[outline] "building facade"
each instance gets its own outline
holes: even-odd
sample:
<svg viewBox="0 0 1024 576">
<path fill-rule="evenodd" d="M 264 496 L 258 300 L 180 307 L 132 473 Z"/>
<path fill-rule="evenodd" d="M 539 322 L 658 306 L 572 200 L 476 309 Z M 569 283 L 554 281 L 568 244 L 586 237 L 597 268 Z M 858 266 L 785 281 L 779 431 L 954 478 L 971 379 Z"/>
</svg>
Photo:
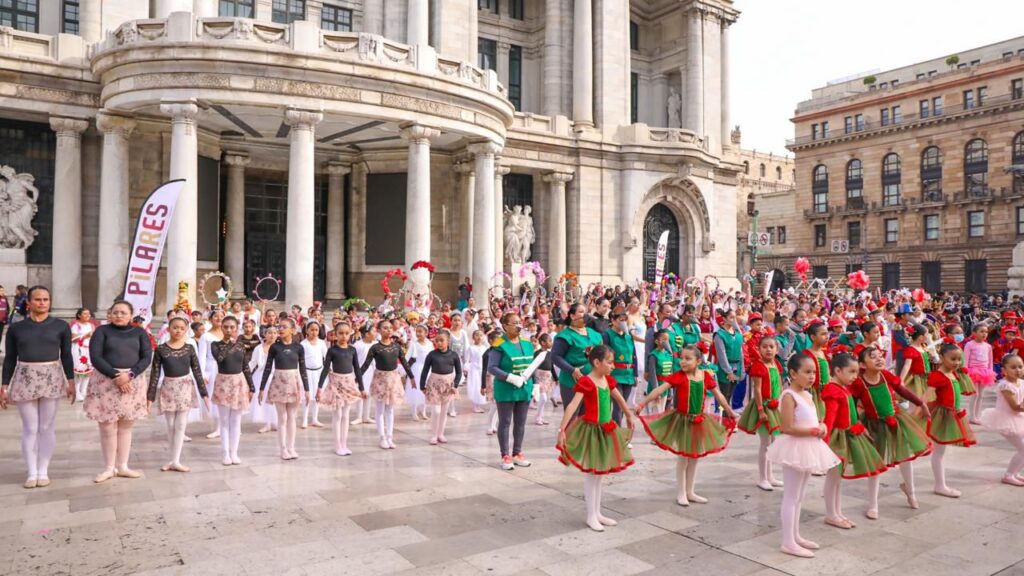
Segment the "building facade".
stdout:
<svg viewBox="0 0 1024 576">
<path fill-rule="evenodd" d="M 741 278 L 752 270 L 765 273 L 765 259 L 777 256 L 790 244 L 788 235 L 793 228 L 790 211 L 790 223 L 786 222 L 787 213 L 781 210 L 775 199 L 794 193 L 795 168 L 793 159 L 787 155 L 779 155 L 740 148 L 740 134 L 738 126 L 733 132 L 732 140 L 737 153 L 733 160 L 742 167 L 737 192 L 737 277 Z M 751 243 L 751 234 L 756 234 L 755 241 L 767 234 L 768 244 Z"/>
<path fill-rule="evenodd" d="M 815 277 L 840 279 L 852 271 L 864 268 L 877 288 L 922 287 L 930 291 L 987 292 L 1005 290 L 1013 246 L 1024 236 L 1024 72 L 1024 37 L 893 70 L 854 78 L 814 90 L 812 99 L 799 104 L 794 118 L 795 136 L 787 145 L 795 153 L 796 189 L 792 204 L 801 224 L 788 228 L 787 247 L 771 264 L 792 274 L 792 261 L 799 256 L 810 259 Z M 791 212 L 769 219 L 762 208 L 761 225 L 778 225 L 794 218 Z M 783 199 L 771 197 L 763 200 L 789 205 Z"/>
<path fill-rule="evenodd" d="M 185 281 L 196 303 L 196 281 L 209 271 L 222 270 L 233 278 L 232 297 L 251 296 L 256 278 L 270 273 L 283 280 L 282 300 L 299 304 L 351 295 L 379 301 L 384 272 L 425 259 L 435 264 L 434 291 L 448 299 L 463 276 L 484 287 L 512 268 L 503 248 L 503 212 L 529 206 L 534 217 L 531 255 L 553 277 L 574 270 L 583 282 L 631 282 L 652 274 L 657 237 L 664 228 L 672 232 L 668 269 L 685 276 L 711 274 L 735 283 L 736 191 L 740 168 L 728 159 L 729 94 L 728 34 L 738 15 L 729 0 L 332 0 L 53 0 L 0 6 L 0 145 L 4 166 L 33 175 L 40 199 L 33 225 L 40 234 L 26 253 L 28 281 L 53 284 L 58 308 L 109 304 L 123 286 L 131 230 L 147 194 L 166 179 L 185 178 L 188 186 L 178 202 L 161 271 L 156 313 L 176 300 L 178 282 Z"/>
</svg>

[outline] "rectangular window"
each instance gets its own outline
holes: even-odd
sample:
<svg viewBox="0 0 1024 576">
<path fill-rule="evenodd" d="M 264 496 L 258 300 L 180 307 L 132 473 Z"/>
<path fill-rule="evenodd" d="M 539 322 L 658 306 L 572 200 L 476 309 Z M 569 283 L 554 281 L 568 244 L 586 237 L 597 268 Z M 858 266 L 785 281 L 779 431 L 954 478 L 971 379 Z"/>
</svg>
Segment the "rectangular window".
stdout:
<svg viewBox="0 0 1024 576">
<path fill-rule="evenodd" d="M 404 221 L 407 208 L 407 173 L 376 173 L 367 175 L 365 215 L 366 226 L 364 231 L 366 246 L 373 246 L 373 250 L 366 250 L 364 262 L 368 265 L 390 265 L 401 264 L 405 258 L 405 241 L 406 231 L 404 226 L 396 226 L 390 229 L 386 223 L 393 217 L 400 222 Z"/>
<path fill-rule="evenodd" d="M 891 86 L 892 88 L 896 88 L 898 85 L 899 84 L 899 80 L 897 79 L 893 79 L 891 82 Z"/>
<path fill-rule="evenodd" d="M 974 94 L 973 90 L 964 90 L 963 93 L 963 108 L 966 110 L 971 109 L 975 107 L 974 102 Z"/>
<path fill-rule="evenodd" d="M 888 82 L 882 82 L 878 84 L 878 88 L 881 89 L 889 88 L 888 87 Z"/>
<path fill-rule="evenodd" d="M 1016 225 L 1017 235 L 1020 236 L 1024 235 L 1024 207 L 1016 207 Z"/>
<path fill-rule="evenodd" d="M 982 238 L 985 234 L 985 212 L 980 210 L 968 212 L 968 238 Z"/>
<path fill-rule="evenodd" d="M 856 131 L 863 131 L 865 126 L 864 122 L 864 118 L 863 114 L 855 114 L 855 127 Z"/>
<path fill-rule="evenodd" d="M 27 32 L 38 33 L 38 17 L 39 11 L 38 0 L 0 0 L 0 26 L 12 27 L 17 30 Z"/>
<path fill-rule="evenodd" d="M 883 206 L 896 206 L 900 204 L 901 198 L 901 184 L 899 183 L 883 184 Z"/>
<path fill-rule="evenodd" d="M 1002 55 L 1003 58 L 1007 58 L 1012 57 L 1014 53 L 1011 51 L 1007 51 L 1009 52 L 1004 52 Z"/>
<path fill-rule="evenodd" d="M 935 214 L 924 216 L 924 239 L 927 241 L 939 240 L 939 215 Z"/>
<path fill-rule="evenodd" d="M 826 279 L 829 277 L 828 266 L 826 265 L 818 265 L 812 267 L 812 278 Z"/>
<path fill-rule="evenodd" d="M 987 260 L 979 259 L 974 260 L 965 260 L 965 286 L 966 292 L 975 294 L 987 292 Z"/>
<path fill-rule="evenodd" d="M 639 50 L 639 25 L 634 21 L 630 21 L 630 50 Z"/>
<path fill-rule="evenodd" d="M 522 96 L 522 47 L 517 45 L 510 45 L 509 52 L 509 68 L 508 99 L 514 106 L 516 110 L 521 110 L 522 106 L 521 98 Z"/>
<path fill-rule="evenodd" d="M 639 75 L 635 72 L 631 72 L 631 79 L 630 95 L 631 123 L 636 124 L 638 121 L 639 81 Z"/>
<path fill-rule="evenodd" d="M 926 78 L 926 75 L 923 73 L 917 73 L 915 77 L 915 80 L 918 80 Z"/>
<path fill-rule="evenodd" d="M 847 222 L 847 234 L 850 248 L 855 248 L 860 246 L 861 238 L 861 222 Z"/>
<path fill-rule="evenodd" d="M 305 19 L 305 11 L 306 5 L 305 0 L 273 0 L 272 9 L 272 21 L 276 23 L 286 24 L 290 24 L 294 21 Z"/>
<path fill-rule="evenodd" d="M 814 226 L 815 242 L 815 247 L 820 248 L 825 246 L 826 242 L 827 232 L 825 224 L 818 224 Z"/>
<path fill-rule="evenodd" d="M 499 14 L 499 0 L 478 0 L 478 10 L 481 11 L 488 10 L 495 14 Z"/>
<path fill-rule="evenodd" d="M 79 34 L 79 18 L 80 0 L 63 0 L 62 23 L 61 29 L 63 33 L 72 34 Z"/>
<path fill-rule="evenodd" d="M 1011 99 L 1019 99 L 1024 97 L 1024 79 L 1015 79 L 1011 81 Z"/>
<path fill-rule="evenodd" d="M 511 18 L 519 20 L 524 20 L 525 14 L 524 4 L 524 0 L 509 0 L 509 14 Z"/>
<path fill-rule="evenodd" d="M 822 138 L 824 139 L 829 137 L 829 122 L 825 121 L 826 122 L 822 122 L 821 127 Z"/>
<path fill-rule="evenodd" d="M 899 236 L 899 219 L 885 219 L 885 242 L 888 244 L 894 244 L 898 242 Z"/>
<path fill-rule="evenodd" d="M 497 57 L 497 44 L 495 40 L 484 38 L 478 38 L 478 65 L 481 69 L 497 71 L 497 67 L 496 63 Z"/>
<path fill-rule="evenodd" d="M 845 264 L 845 273 L 847 276 L 852 273 L 863 270 L 863 264 L 858 263 L 856 264 Z"/>
<path fill-rule="evenodd" d="M 767 227 L 766 231 L 768 233 L 771 245 L 775 245 L 777 243 L 776 236 L 776 227 Z"/>
<path fill-rule="evenodd" d="M 900 279 L 901 267 L 899 263 L 883 263 L 882 268 L 882 282 L 884 291 L 895 290 L 901 288 L 900 283 Z"/>
<path fill-rule="evenodd" d="M 884 108 L 880 110 L 880 122 L 881 126 L 885 126 L 889 125 L 890 121 L 890 112 L 888 108 Z"/>
<path fill-rule="evenodd" d="M 346 9 L 325 4 L 322 6 L 321 21 L 321 28 L 325 30 L 343 32 L 348 32 L 352 31 L 352 10 Z"/>
<path fill-rule="evenodd" d="M 816 123 L 811 125 L 812 131 L 811 129 L 812 140 L 817 140 L 819 137 L 819 125 Z"/>
<path fill-rule="evenodd" d="M 983 86 L 977 89 L 977 106 L 983 106 L 985 101 L 987 98 L 987 87 Z"/>
<path fill-rule="evenodd" d="M 980 58 L 975 60 L 972 60 L 970 63 L 971 66 L 979 65 L 981 62 Z"/>
<path fill-rule="evenodd" d="M 928 72 L 928 77 L 932 77 L 936 75 L 937 73 L 936 69 Z"/>
<path fill-rule="evenodd" d="M 938 116 L 942 114 L 942 98 L 943 97 L 939 96 L 932 99 L 932 112 L 934 116 Z"/>
<path fill-rule="evenodd" d="M 845 134 L 849 134 L 853 132 L 853 118 L 850 116 L 846 116 L 844 119 L 844 130 Z"/>
<path fill-rule="evenodd" d="M 786 226 L 779 226 L 777 229 L 778 240 L 778 244 L 786 244 Z M 1020 224 L 1018 227 L 1020 228 Z"/>
<path fill-rule="evenodd" d="M 923 100 L 919 101 L 919 114 L 921 119 L 929 118 L 930 112 L 930 102 L 927 98 Z"/>
<path fill-rule="evenodd" d="M 897 124 L 901 122 L 902 119 L 901 106 L 897 105 L 892 107 L 892 120 L 893 124 Z"/>
<path fill-rule="evenodd" d="M 218 15 L 222 17 L 254 18 L 254 4 L 255 0 L 219 0 L 219 10 Z"/>
<path fill-rule="evenodd" d="M 935 293 L 940 291 L 941 281 L 941 261 L 922 261 L 921 266 L 921 287 L 926 291 L 930 293 Z"/>
<path fill-rule="evenodd" d="M 957 65 L 957 69 L 963 69 L 967 68 L 968 64 L 966 63 L 960 63 Z"/>
<path fill-rule="evenodd" d="M 815 191 L 813 194 L 813 204 L 814 212 L 820 214 L 828 212 L 828 195 L 827 191 Z"/>
</svg>

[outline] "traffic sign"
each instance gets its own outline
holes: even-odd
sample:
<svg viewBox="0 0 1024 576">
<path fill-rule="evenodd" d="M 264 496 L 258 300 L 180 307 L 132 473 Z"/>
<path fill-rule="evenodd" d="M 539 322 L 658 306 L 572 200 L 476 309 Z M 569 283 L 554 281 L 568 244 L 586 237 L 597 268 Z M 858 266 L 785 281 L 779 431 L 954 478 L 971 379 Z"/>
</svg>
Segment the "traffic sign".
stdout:
<svg viewBox="0 0 1024 576">
<path fill-rule="evenodd" d="M 849 240 L 833 240 L 831 246 L 831 252 L 834 253 L 844 254 L 849 252 Z"/>
<path fill-rule="evenodd" d="M 752 247 L 766 248 L 771 245 L 771 235 L 766 232 L 762 232 L 758 233 L 754 232 L 750 232 L 748 235 L 748 245 Z"/>
</svg>

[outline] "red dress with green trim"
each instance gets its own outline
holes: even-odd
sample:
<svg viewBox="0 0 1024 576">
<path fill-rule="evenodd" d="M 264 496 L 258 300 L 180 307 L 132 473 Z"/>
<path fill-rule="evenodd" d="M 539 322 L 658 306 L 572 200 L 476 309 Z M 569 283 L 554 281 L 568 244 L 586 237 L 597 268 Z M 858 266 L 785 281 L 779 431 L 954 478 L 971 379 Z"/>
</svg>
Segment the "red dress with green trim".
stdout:
<svg viewBox="0 0 1024 576">
<path fill-rule="evenodd" d="M 754 377 L 760 378 L 760 390 L 765 417 L 762 421 L 756 402 L 751 401 L 745 408 L 738 422 L 738 428 L 750 434 L 769 434 L 776 435 L 781 432 L 780 401 L 783 369 L 778 360 L 773 360 L 771 364 L 765 364 L 762 360 L 757 360 L 752 363 L 749 374 L 750 383 Z"/>
<path fill-rule="evenodd" d="M 698 379 L 692 380 L 684 373 L 680 371 L 668 376 L 664 380 L 672 385 L 675 393 L 675 407 L 660 414 L 644 416 L 641 420 L 645 430 L 655 444 L 662 449 L 683 457 L 700 458 L 724 450 L 729 443 L 730 431 L 722 422 L 721 417 L 703 412 L 707 390 L 712 390 L 717 386 L 715 375 L 708 371 L 698 371 Z"/>
<path fill-rule="evenodd" d="M 920 398 L 925 399 L 928 391 L 928 387 L 929 375 L 932 371 L 930 357 L 928 354 L 923 354 L 913 346 L 909 346 L 903 350 L 904 358 L 904 362 L 910 362 L 910 368 L 906 379 L 903 384 Z"/>
<path fill-rule="evenodd" d="M 823 387 L 830 382 L 830 359 L 826 351 L 822 350 L 824 356 L 820 357 L 814 354 L 815 353 L 809 348 L 802 351 L 815 361 L 817 368 L 814 383 L 809 391 L 813 399 L 819 421 L 823 420 L 825 416 L 825 408 L 821 395 Z"/>
<path fill-rule="evenodd" d="M 961 365 L 956 375 L 960 385 L 960 393 L 964 396 L 971 396 L 977 394 L 977 389 L 975 385 L 963 364 L 961 360 Z"/>
<path fill-rule="evenodd" d="M 822 390 L 822 397 L 826 410 L 824 422 L 828 430 L 828 445 L 841 461 L 841 477 L 847 479 L 854 479 L 878 475 L 887 470 L 888 466 L 865 433 L 867 428 L 859 421 L 854 398 L 848 389 L 836 383 L 827 383 Z"/>
<path fill-rule="evenodd" d="M 620 427 L 612 420 L 611 393 L 618 385 L 612 377 L 606 377 L 607 387 L 598 387 L 589 376 L 584 376 L 577 381 L 574 387 L 574 393 L 582 395 L 584 414 L 570 423 L 565 432 L 565 443 L 556 447 L 560 453 L 558 461 L 567 466 L 572 465 L 586 473 L 600 475 L 615 473 L 624 470 L 633 464 L 634 460 L 628 445 L 632 437 L 632 431 Z"/>
<path fill-rule="evenodd" d="M 866 382 L 863 374 L 850 385 L 850 392 L 859 401 L 864 412 L 864 423 L 875 447 L 887 465 L 893 467 L 904 462 L 908 462 L 932 452 L 932 445 L 924 429 L 912 415 L 901 410 L 897 402 L 896 388 L 900 383 L 899 377 L 889 371 L 881 371 L 879 381 L 873 384 Z"/>
<path fill-rule="evenodd" d="M 927 385 L 935 390 L 936 400 L 930 403 L 932 418 L 928 423 L 927 430 L 928 435 L 935 443 L 966 447 L 976 444 L 975 435 L 967 419 L 966 410 L 961 407 L 961 395 L 959 379 L 948 375 L 940 371 L 930 373 Z"/>
</svg>

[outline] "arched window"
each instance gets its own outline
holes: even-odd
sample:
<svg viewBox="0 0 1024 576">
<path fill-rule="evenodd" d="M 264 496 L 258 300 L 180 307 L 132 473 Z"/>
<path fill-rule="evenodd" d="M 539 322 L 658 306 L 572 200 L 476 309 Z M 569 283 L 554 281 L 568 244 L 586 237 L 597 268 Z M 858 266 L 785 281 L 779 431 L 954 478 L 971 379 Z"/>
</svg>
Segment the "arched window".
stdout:
<svg viewBox="0 0 1024 576">
<path fill-rule="evenodd" d="M 973 139 L 966 145 L 964 159 L 964 176 L 967 195 L 972 196 L 983 196 L 988 188 L 988 148 L 986 142 L 981 139 Z"/>
<path fill-rule="evenodd" d="M 744 170 L 744 174 L 749 174 L 749 168 L 750 170 L 749 161 L 745 161 L 743 162 Z"/>
<path fill-rule="evenodd" d="M 828 210 L 828 171 L 826 166 L 822 165 L 818 165 L 813 169 L 812 176 L 813 209 L 815 213 L 826 213 Z"/>
<path fill-rule="evenodd" d="M 759 176 L 763 179 L 766 175 L 766 167 L 764 163 L 761 163 L 760 165 L 759 172 Z"/>
<path fill-rule="evenodd" d="M 847 208 L 859 209 L 864 207 L 863 198 L 863 172 L 861 159 L 853 159 L 848 162 L 846 170 L 846 178 L 845 180 L 846 188 Z"/>
<path fill-rule="evenodd" d="M 890 153 L 883 157 L 882 170 L 883 206 L 895 206 L 900 204 L 901 200 L 901 161 L 899 155 L 895 153 Z"/>
<path fill-rule="evenodd" d="M 1015 168 L 1013 172 L 1013 189 L 1015 193 L 1024 193 L 1024 132 L 1020 132 L 1014 137 L 1012 145 L 1012 158 L 1011 162 Z"/>
<path fill-rule="evenodd" d="M 930 146 L 922 152 L 921 163 L 922 201 L 940 201 L 942 198 L 942 170 L 943 156 L 941 150 L 936 146 Z"/>
<path fill-rule="evenodd" d="M 782 168 L 777 166 L 776 169 L 776 176 L 777 180 L 782 180 Z"/>
</svg>

